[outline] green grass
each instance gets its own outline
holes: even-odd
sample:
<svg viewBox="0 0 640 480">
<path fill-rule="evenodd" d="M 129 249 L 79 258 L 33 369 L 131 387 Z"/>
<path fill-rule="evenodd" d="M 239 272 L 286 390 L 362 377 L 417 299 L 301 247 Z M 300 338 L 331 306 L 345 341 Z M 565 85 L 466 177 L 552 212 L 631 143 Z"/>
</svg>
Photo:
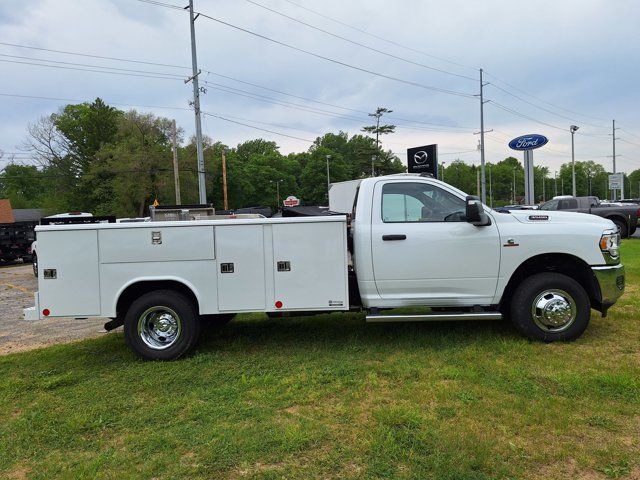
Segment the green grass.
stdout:
<svg viewBox="0 0 640 480">
<path fill-rule="evenodd" d="M 0 478 L 111 478 L 115 479 L 334 478 L 499 479 L 638 478 L 640 474 L 640 308 L 640 240 L 627 240 L 622 249 L 628 275 L 627 293 L 604 320 L 594 313 L 590 327 L 580 340 L 572 343 L 547 345 L 524 340 L 505 322 L 386 325 L 365 325 L 361 315 L 341 314 L 274 320 L 256 316 L 239 318 L 218 333 L 208 332 L 194 355 L 175 363 L 139 362 L 126 347 L 121 334 L 109 334 L 103 338 L 0 357 Z"/>
</svg>

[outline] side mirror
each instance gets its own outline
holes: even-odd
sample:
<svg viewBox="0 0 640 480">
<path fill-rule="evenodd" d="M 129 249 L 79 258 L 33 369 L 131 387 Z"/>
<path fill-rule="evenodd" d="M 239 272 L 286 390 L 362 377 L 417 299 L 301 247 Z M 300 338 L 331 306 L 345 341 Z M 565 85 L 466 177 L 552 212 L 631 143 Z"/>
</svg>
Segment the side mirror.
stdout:
<svg viewBox="0 0 640 480">
<path fill-rule="evenodd" d="M 491 221 L 488 215 L 484 211 L 483 205 L 478 197 L 470 195 L 466 197 L 465 204 L 466 202 L 465 217 L 467 222 L 472 224 L 475 226 L 486 226 L 491 225 Z"/>
</svg>

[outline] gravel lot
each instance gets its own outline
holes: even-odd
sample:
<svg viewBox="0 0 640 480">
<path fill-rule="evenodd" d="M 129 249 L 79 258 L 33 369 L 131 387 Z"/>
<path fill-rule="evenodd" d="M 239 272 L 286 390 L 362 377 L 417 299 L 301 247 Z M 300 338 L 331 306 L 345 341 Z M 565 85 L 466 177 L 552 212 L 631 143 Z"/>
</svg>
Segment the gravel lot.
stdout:
<svg viewBox="0 0 640 480">
<path fill-rule="evenodd" d="M 52 344 L 63 343 L 86 338 L 99 336 L 104 334 L 104 319 L 97 319 L 77 320 L 70 318 L 55 318 L 33 322 L 27 322 L 22 319 L 22 308 L 33 306 L 33 293 L 37 288 L 37 282 L 33 274 L 31 265 L 16 264 L 14 265 L 0 265 L 0 355 L 21 351 L 29 350 Z"/>
</svg>

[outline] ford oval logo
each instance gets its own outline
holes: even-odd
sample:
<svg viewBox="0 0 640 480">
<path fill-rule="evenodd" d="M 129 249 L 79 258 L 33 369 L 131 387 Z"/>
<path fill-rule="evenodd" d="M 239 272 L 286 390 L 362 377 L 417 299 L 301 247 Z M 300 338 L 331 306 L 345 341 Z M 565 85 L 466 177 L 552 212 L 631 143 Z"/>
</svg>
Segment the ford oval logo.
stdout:
<svg viewBox="0 0 640 480">
<path fill-rule="evenodd" d="M 526 135 L 520 136 L 510 141 L 508 145 L 511 149 L 520 151 L 536 149 L 541 147 L 548 143 L 548 138 L 542 135 L 536 134 Z"/>
</svg>

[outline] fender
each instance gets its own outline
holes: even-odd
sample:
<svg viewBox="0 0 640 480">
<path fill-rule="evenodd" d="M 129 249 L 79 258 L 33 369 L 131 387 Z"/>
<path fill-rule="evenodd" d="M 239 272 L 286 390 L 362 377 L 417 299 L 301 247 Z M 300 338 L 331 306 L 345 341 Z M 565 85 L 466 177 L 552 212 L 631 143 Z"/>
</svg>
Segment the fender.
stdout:
<svg viewBox="0 0 640 480">
<path fill-rule="evenodd" d="M 200 312 L 201 297 L 199 292 L 192 283 L 175 276 L 146 276 L 144 277 L 137 277 L 124 284 L 118 291 L 113 302 L 112 307 L 113 315 L 105 315 L 108 316 L 115 317 L 117 313 L 117 307 L 124 292 L 126 292 L 129 288 L 141 283 L 160 282 L 171 282 L 180 284 L 191 292 L 197 303 L 198 311 Z"/>
</svg>

